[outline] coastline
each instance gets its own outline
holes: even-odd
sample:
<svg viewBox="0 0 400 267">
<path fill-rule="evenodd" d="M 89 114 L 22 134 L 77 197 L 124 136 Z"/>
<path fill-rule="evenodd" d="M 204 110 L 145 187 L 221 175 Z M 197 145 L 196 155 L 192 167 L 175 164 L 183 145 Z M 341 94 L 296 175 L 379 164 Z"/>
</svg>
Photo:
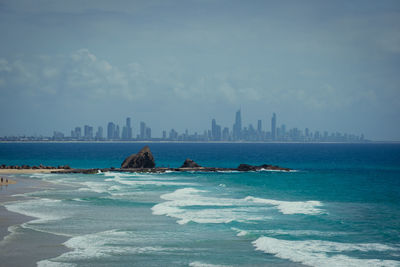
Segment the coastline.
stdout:
<svg viewBox="0 0 400 267">
<path fill-rule="evenodd" d="M 9 174 L 11 175 L 26 174 L 45 173 L 52 173 L 60 171 L 65 171 L 65 169 L 0 169 L 0 173 L 1 175 L 5 175 Z"/>
<path fill-rule="evenodd" d="M 56 257 L 70 250 L 62 244 L 68 239 L 67 237 L 36 231 L 22 226 L 23 224 L 37 218 L 9 211 L 4 205 L 8 202 L 12 202 L 26 199 L 22 194 L 54 188 L 52 184 L 38 180 L 21 177 L 13 177 L 3 177 L 16 182 L 12 184 L 0 186 L 0 255 L 1 261 L 0 266 L 36 266 L 39 261 Z"/>
</svg>

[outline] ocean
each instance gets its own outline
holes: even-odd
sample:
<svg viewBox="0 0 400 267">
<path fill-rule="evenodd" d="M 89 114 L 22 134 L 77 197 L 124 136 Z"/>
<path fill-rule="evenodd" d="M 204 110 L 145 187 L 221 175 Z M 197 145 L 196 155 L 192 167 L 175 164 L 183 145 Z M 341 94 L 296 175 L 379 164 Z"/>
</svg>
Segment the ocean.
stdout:
<svg viewBox="0 0 400 267">
<path fill-rule="evenodd" d="M 188 157 L 203 166 L 236 167 L 241 163 L 256 164 L 272 164 L 292 168 L 290 172 L 273 171 L 204 173 L 200 172 L 182 173 L 172 172 L 156 174 L 110 172 L 94 174 L 31 174 L 7 176 L 49 183 L 53 186 L 22 194 L 17 201 L 1 202 L 8 211 L 33 217 L 30 221 L 10 227 L 10 236 L 17 234 L 31 240 L 62 236 L 66 241 L 62 244 L 68 249 L 60 255 L 38 261 L 38 266 L 330 266 L 400 266 L 400 144 L 288 144 L 262 143 L 258 144 L 240 143 L 149 143 L 158 166 L 179 167 Z M 146 144 L 138 143 L 0 143 L 0 164 L 15 165 L 69 165 L 74 168 L 90 168 L 119 167 L 125 157 L 140 150 Z M 4 238 L 0 247 L 17 246 L 20 239 Z"/>
</svg>

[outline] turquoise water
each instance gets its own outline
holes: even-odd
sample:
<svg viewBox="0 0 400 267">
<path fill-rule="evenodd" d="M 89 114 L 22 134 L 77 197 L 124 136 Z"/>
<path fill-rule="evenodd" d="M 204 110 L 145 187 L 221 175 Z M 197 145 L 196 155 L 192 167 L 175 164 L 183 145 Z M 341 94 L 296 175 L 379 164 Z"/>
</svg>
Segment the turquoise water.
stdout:
<svg viewBox="0 0 400 267">
<path fill-rule="evenodd" d="M 187 156 L 204 166 L 236 167 L 240 163 L 258 164 L 267 163 L 292 168 L 293 172 L 277 172 L 269 171 L 255 172 L 134 174 L 108 172 L 93 175 L 71 174 L 44 174 L 24 175 L 32 179 L 48 181 L 63 186 L 56 189 L 25 194 L 33 198 L 5 204 L 6 209 L 38 218 L 19 227 L 26 229 L 67 236 L 65 244 L 71 251 L 54 258 L 39 262 L 40 267 L 59 264 L 77 266 L 277 266 L 400 266 L 400 145 L 389 144 L 150 144 L 158 166 L 179 167 Z M 73 167 L 117 167 L 126 156 L 139 150 L 144 144 L 122 144 L 0 144 L 0 164 L 61 165 L 68 164 Z"/>
</svg>

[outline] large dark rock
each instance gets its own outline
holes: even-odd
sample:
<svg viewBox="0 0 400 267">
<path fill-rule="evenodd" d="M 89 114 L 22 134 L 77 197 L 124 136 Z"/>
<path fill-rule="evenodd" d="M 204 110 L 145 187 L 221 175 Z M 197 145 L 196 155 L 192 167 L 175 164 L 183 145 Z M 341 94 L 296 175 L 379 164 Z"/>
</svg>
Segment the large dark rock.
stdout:
<svg viewBox="0 0 400 267">
<path fill-rule="evenodd" d="M 196 168 L 201 167 L 201 166 L 197 164 L 197 163 L 192 160 L 188 158 L 187 158 L 181 167 L 182 168 Z"/>
<path fill-rule="evenodd" d="M 155 167 L 155 163 L 154 158 L 148 146 L 144 146 L 137 154 L 133 154 L 126 158 L 121 165 L 121 168 L 153 168 Z"/>
<path fill-rule="evenodd" d="M 256 170 L 255 166 L 254 166 L 247 164 L 240 164 L 237 169 L 239 171 L 252 171 Z"/>
</svg>

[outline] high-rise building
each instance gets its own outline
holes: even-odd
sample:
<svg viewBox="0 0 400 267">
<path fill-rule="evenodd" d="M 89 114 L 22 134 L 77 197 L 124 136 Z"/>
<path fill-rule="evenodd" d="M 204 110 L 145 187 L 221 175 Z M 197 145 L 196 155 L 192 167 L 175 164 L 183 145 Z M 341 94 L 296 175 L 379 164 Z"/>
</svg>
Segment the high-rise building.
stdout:
<svg viewBox="0 0 400 267">
<path fill-rule="evenodd" d="M 146 127 L 145 134 L 145 139 L 151 139 L 151 128 L 150 127 Z"/>
<path fill-rule="evenodd" d="M 83 136 L 82 135 L 81 127 L 75 127 L 74 134 L 75 136 L 74 137 L 78 139 L 79 139 Z"/>
<path fill-rule="evenodd" d="M 89 140 L 92 139 L 93 139 L 93 127 L 89 126 L 90 125 L 85 125 L 84 128 L 84 138 Z"/>
<path fill-rule="evenodd" d="M 262 121 L 260 120 L 258 120 L 257 128 L 257 132 L 260 133 L 262 132 Z"/>
<path fill-rule="evenodd" d="M 229 139 L 230 141 L 230 136 L 229 129 L 228 127 L 224 127 L 223 131 L 222 132 L 222 140 L 228 141 Z"/>
<path fill-rule="evenodd" d="M 110 140 L 114 139 L 115 135 L 115 124 L 113 122 L 109 122 L 107 128 L 107 139 Z"/>
<path fill-rule="evenodd" d="M 276 115 L 274 112 L 271 120 L 271 138 L 272 140 L 276 140 Z"/>
<path fill-rule="evenodd" d="M 235 122 L 233 126 L 233 136 L 234 140 L 239 140 L 241 139 L 242 125 L 241 114 L 241 110 L 236 111 Z"/>
<path fill-rule="evenodd" d="M 96 131 L 96 136 L 95 136 L 97 140 L 102 139 L 103 139 L 103 127 L 99 126 L 97 132 Z"/>
<path fill-rule="evenodd" d="M 212 120 L 211 135 L 211 140 L 213 140 L 217 141 L 221 140 L 221 126 L 217 124 L 216 125 L 216 120 L 214 119 Z"/>
<path fill-rule="evenodd" d="M 123 127 L 122 134 L 121 138 L 124 140 L 128 140 L 132 139 L 132 133 L 131 122 L 131 118 L 127 117 L 129 118 L 126 118 L 126 125 Z"/>
<path fill-rule="evenodd" d="M 127 139 L 132 139 L 132 130 L 131 123 L 131 119 L 129 116 L 126 120 L 127 134 Z"/>
<path fill-rule="evenodd" d="M 143 122 L 140 122 L 140 137 L 141 139 L 145 139 L 146 135 L 146 126 L 145 122 L 141 121 Z"/>
<path fill-rule="evenodd" d="M 114 139 L 120 139 L 120 129 L 119 125 L 116 125 L 115 134 L 114 135 Z"/>
</svg>

